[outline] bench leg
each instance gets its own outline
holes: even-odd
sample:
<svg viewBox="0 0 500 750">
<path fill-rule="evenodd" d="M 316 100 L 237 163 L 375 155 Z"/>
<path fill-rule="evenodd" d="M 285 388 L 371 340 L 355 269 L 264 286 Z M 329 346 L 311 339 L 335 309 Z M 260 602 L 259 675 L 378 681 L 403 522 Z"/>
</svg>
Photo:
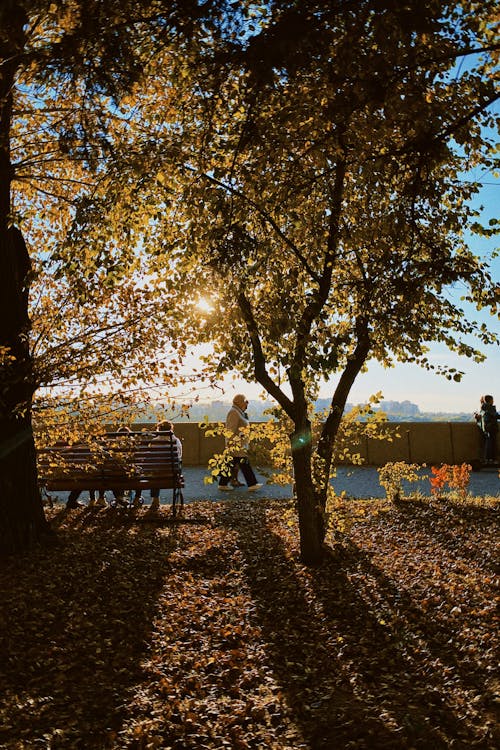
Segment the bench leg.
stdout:
<svg viewBox="0 0 500 750">
<path fill-rule="evenodd" d="M 178 502 L 182 509 L 184 503 L 182 489 L 177 487 L 173 488 L 172 507 L 172 513 L 174 517 L 176 515 L 177 507 Z"/>
</svg>

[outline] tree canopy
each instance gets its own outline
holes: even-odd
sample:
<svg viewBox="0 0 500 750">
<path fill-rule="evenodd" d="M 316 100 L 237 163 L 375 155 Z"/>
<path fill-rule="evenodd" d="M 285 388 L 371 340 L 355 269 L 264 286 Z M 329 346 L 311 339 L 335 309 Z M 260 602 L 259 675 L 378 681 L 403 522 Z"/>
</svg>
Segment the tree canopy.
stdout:
<svg viewBox="0 0 500 750">
<path fill-rule="evenodd" d="M 142 72 L 141 55 L 150 55 L 188 33 L 191 37 L 206 16 L 207 9 L 195 2 L 116 0 L 79 1 L 5 0 L 0 9 L 0 276 L 3 284 L 0 347 L 0 550 L 26 548 L 44 532 L 43 514 L 38 490 L 31 417 L 33 396 L 42 385 L 93 385 L 99 376 L 126 373 L 125 382 L 137 380 L 141 371 L 155 374 L 159 369 L 153 353 L 162 331 L 149 322 L 153 295 L 133 272 L 129 253 L 118 266 L 113 248 L 108 245 L 103 259 L 87 237 L 75 243 L 70 231 L 78 200 L 80 207 L 95 193 L 112 145 L 106 134 L 120 102 Z M 141 333 L 136 329 L 142 315 Z"/>
<path fill-rule="evenodd" d="M 469 336 L 476 335 L 479 344 L 492 341 L 492 331 L 468 318 L 451 290 L 460 284 L 464 299 L 495 314 L 499 291 L 485 260 L 476 253 L 465 232 L 479 225 L 470 201 L 480 185 L 465 177 L 472 167 L 495 168 L 498 119 L 492 106 L 498 99 L 498 53 L 496 8 L 493 2 L 392 3 L 369 0 L 360 3 L 276 2 L 257 7 L 242 1 L 233 17 L 219 25 L 219 34 L 156 54 L 146 67 L 117 147 L 123 154 L 107 177 L 110 185 L 119 185 L 126 205 L 143 224 L 142 240 L 151 273 L 161 280 L 162 297 L 182 324 L 183 340 L 213 343 L 207 365 L 218 375 L 232 369 L 260 383 L 295 424 L 292 438 L 304 559 L 319 558 L 333 444 L 347 397 L 357 375 L 373 357 L 387 366 L 396 359 L 433 367 L 426 356 L 430 342 L 439 341 L 458 353 L 481 360 L 482 355 Z M 321 378 L 336 377 L 330 410 L 317 445 L 311 445 L 310 406 Z M 208 298 L 213 310 L 202 316 L 193 301 Z M 458 379 L 461 373 L 442 367 L 443 375 Z M 312 471 L 313 454 L 322 459 Z"/>
<path fill-rule="evenodd" d="M 5 153 L 9 161 L 4 220 L 21 228 L 30 258 L 29 354 L 32 359 L 28 401 L 35 392 L 38 412 L 49 390 L 57 395 L 58 410 L 68 398 L 73 408 L 87 394 L 103 394 L 106 389 L 138 393 L 146 381 L 170 384 L 178 367 L 167 337 L 154 319 L 159 312 L 157 296 L 140 269 L 141 264 L 136 248 L 141 239 L 141 224 L 134 225 L 112 192 L 106 205 L 105 221 L 113 227 L 113 242 L 100 238 L 98 225 L 94 236 L 72 232 L 73 221 L 83 216 L 88 217 L 112 152 L 117 130 L 123 126 L 127 98 L 142 72 L 142 59 L 190 33 L 206 18 L 205 10 L 196 3 L 113 1 L 76 2 L 8 2 L 1 10 L 0 25 L 6 37 L 4 69 L 11 56 L 7 47 L 16 48 L 9 108 L 4 121 Z"/>
</svg>

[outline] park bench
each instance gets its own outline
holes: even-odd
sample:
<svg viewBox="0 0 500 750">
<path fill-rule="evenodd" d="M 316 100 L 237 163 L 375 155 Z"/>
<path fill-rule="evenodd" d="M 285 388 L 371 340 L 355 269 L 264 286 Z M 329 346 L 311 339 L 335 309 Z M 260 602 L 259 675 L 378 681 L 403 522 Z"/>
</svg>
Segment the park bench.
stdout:
<svg viewBox="0 0 500 750">
<path fill-rule="evenodd" d="M 184 478 L 175 440 L 170 433 L 134 433 L 110 432 L 87 443 L 66 443 L 38 449 L 38 471 L 40 484 L 48 491 L 94 490 L 98 491 L 113 490 L 119 493 L 131 490 L 172 489 L 172 511 L 175 516 L 177 504 L 183 505 Z"/>
</svg>

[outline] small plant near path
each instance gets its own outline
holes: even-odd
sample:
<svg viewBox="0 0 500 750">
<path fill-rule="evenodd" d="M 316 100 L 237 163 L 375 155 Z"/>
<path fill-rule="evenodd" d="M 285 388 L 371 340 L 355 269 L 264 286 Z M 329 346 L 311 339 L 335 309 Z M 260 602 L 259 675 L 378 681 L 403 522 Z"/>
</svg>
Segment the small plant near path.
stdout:
<svg viewBox="0 0 500 750">
<path fill-rule="evenodd" d="M 404 496 L 403 485 L 403 481 L 412 482 L 419 481 L 420 477 L 418 472 L 421 467 L 416 464 L 411 464 L 401 461 L 399 462 L 390 462 L 386 464 L 378 470 L 380 485 L 384 487 L 388 499 L 394 501 L 401 500 Z"/>
<path fill-rule="evenodd" d="M 432 466 L 431 469 L 433 475 L 430 479 L 431 487 L 431 493 L 435 496 L 439 496 L 448 484 L 449 491 L 457 494 L 461 499 L 465 499 L 472 469 L 471 465 L 464 463 L 460 465 L 452 465 L 444 464 L 439 467 Z"/>
</svg>

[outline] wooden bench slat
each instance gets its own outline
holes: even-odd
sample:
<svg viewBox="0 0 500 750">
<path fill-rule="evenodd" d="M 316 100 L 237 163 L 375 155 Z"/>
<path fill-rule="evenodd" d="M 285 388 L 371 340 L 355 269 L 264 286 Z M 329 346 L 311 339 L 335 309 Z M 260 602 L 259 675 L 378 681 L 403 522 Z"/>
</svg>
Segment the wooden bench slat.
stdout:
<svg viewBox="0 0 500 750">
<path fill-rule="evenodd" d="M 163 476 L 163 477 L 143 479 L 132 481 L 116 477 L 108 479 L 108 477 L 104 483 L 100 477 L 94 477 L 91 482 L 86 478 L 72 478 L 70 482 L 63 479 L 59 479 L 47 480 L 45 485 L 48 490 L 53 490 L 68 491 L 74 489 L 79 489 L 83 490 L 94 489 L 110 490 L 117 489 L 154 489 L 158 487 L 165 489 L 174 489 L 171 482 L 172 478 Z M 184 477 L 179 477 L 175 487 L 181 489 L 185 487 Z"/>
<path fill-rule="evenodd" d="M 38 450 L 39 477 L 48 490 L 114 490 L 136 490 L 160 488 L 173 490 L 173 511 L 177 498 L 183 504 L 182 489 L 185 485 L 175 441 L 167 438 L 154 441 L 154 434 L 137 436 L 120 433 L 109 433 L 100 440 L 90 445 L 79 444 L 44 447 Z"/>
</svg>

